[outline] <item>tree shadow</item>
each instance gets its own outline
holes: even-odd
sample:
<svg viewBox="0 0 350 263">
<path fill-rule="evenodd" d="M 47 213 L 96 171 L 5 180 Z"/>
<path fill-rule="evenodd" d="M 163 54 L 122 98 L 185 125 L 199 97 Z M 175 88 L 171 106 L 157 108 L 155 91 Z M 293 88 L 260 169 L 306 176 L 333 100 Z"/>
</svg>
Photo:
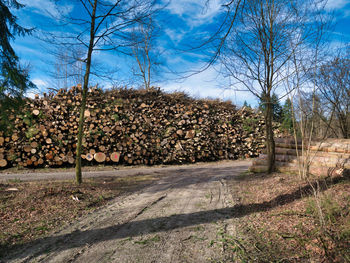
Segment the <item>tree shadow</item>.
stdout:
<svg viewBox="0 0 350 263">
<path fill-rule="evenodd" d="M 131 221 L 99 229 L 94 229 L 83 231 L 78 230 L 68 234 L 47 237 L 34 241 L 29 242 L 21 246 L 9 246 L 5 249 L 12 252 L 6 255 L 8 260 L 12 260 L 22 258 L 29 256 L 38 256 L 46 253 L 49 251 L 59 252 L 69 249 L 110 240 L 123 239 L 153 233 L 170 231 L 175 229 L 207 223 L 213 223 L 222 220 L 233 218 L 240 218 L 254 213 L 267 211 L 273 208 L 284 205 L 308 196 L 312 195 L 312 187 L 319 186 L 320 191 L 324 191 L 332 185 L 334 185 L 342 181 L 349 180 L 349 178 L 338 177 L 336 178 L 320 179 L 313 182 L 312 185 L 307 185 L 300 187 L 289 193 L 283 194 L 278 196 L 272 200 L 259 203 L 244 204 L 238 204 L 234 206 L 206 211 L 202 211 L 186 214 L 178 214 L 170 216 Z M 1 250 L 5 251 L 3 247 Z"/>
</svg>

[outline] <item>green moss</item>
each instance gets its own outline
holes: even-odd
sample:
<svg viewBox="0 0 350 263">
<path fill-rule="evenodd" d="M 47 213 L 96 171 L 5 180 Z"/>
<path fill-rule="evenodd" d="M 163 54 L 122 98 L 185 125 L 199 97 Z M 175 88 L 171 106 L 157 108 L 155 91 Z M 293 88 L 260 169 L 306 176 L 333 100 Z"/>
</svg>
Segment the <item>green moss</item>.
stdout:
<svg viewBox="0 0 350 263">
<path fill-rule="evenodd" d="M 9 157 L 11 161 L 14 161 L 19 157 L 15 154 L 10 155 Z"/>
<path fill-rule="evenodd" d="M 28 139 L 33 137 L 40 132 L 39 131 L 38 129 L 34 127 L 30 127 L 25 133 L 26 138 L 28 138 Z"/>
<path fill-rule="evenodd" d="M 246 118 L 245 120 L 244 118 L 242 122 L 243 126 L 242 125 L 243 129 L 243 130 L 249 133 L 254 131 L 256 125 L 258 124 L 259 120 L 254 118 Z"/>
<path fill-rule="evenodd" d="M 114 121 L 119 121 L 120 119 L 119 115 L 117 114 L 113 114 L 112 117 L 113 120 L 114 118 Z"/>
</svg>

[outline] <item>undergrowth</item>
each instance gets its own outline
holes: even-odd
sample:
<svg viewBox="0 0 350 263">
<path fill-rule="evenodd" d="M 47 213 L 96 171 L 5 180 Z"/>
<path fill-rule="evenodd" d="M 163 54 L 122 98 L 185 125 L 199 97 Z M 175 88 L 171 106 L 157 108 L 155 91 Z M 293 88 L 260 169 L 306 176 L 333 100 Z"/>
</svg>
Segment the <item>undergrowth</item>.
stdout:
<svg viewBox="0 0 350 263">
<path fill-rule="evenodd" d="M 316 200 L 311 191 L 305 191 L 289 201 L 273 205 L 262 212 L 258 210 L 253 213 L 249 213 L 240 219 L 240 237 L 223 234 L 221 240 L 225 243 L 231 254 L 231 262 L 340 262 L 350 262 L 350 182 L 346 179 L 342 179 L 333 183 L 325 182 L 329 186 L 321 189 Z M 252 179 L 252 174 L 249 180 L 236 179 L 240 182 L 237 187 L 243 200 L 248 200 L 249 204 L 244 204 L 243 207 L 249 207 L 254 200 L 261 200 L 253 205 L 256 207 L 272 200 L 278 200 L 282 194 L 296 192 L 306 186 L 299 181 L 298 188 L 295 188 L 295 176 L 278 174 L 277 176 Z M 275 180 L 282 177 L 284 180 Z M 320 212 L 323 216 L 320 221 Z M 320 210 L 317 201 L 320 205 Z"/>
</svg>

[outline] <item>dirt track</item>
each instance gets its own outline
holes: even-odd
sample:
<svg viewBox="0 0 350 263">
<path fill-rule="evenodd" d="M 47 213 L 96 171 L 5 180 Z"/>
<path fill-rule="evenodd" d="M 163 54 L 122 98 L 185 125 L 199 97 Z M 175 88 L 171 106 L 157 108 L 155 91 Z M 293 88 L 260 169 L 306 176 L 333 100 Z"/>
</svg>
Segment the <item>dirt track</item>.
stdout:
<svg viewBox="0 0 350 263">
<path fill-rule="evenodd" d="M 217 163 L 168 168 L 145 169 L 143 173 L 157 173 L 162 175 L 160 179 L 150 186 L 132 194 L 116 198 L 108 205 L 86 216 L 79 221 L 72 224 L 46 238 L 34 242 L 8 256 L 4 262 L 150 262 L 226 262 L 231 255 L 220 241 L 223 233 L 235 234 L 235 216 L 230 208 L 234 206 L 235 202 L 225 182 L 245 171 L 250 166 L 250 161 L 230 161 Z M 127 172 L 140 172 L 138 168 Z"/>
</svg>

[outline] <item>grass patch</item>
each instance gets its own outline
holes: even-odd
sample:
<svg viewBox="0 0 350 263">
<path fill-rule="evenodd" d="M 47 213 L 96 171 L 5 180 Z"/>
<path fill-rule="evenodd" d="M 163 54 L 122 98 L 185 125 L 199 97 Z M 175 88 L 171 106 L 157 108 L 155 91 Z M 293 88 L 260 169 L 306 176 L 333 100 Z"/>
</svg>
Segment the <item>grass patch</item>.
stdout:
<svg viewBox="0 0 350 263">
<path fill-rule="evenodd" d="M 159 235 L 154 235 L 156 236 L 150 237 L 151 238 L 135 241 L 134 242 L 135 244 L 146 245 L 151 244 L 149 243 L 159 242 L 160 240 L 160 239 Z"/>
</svg>

